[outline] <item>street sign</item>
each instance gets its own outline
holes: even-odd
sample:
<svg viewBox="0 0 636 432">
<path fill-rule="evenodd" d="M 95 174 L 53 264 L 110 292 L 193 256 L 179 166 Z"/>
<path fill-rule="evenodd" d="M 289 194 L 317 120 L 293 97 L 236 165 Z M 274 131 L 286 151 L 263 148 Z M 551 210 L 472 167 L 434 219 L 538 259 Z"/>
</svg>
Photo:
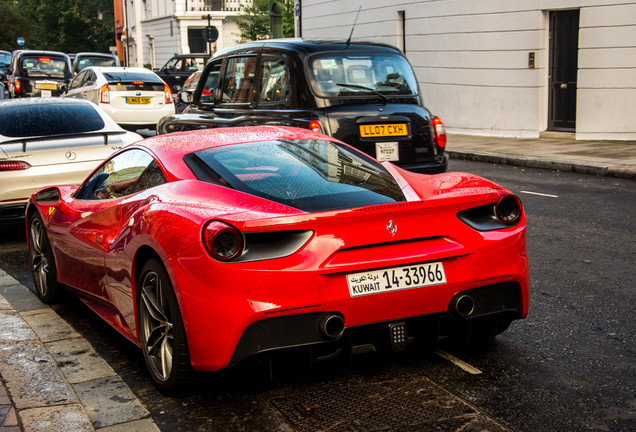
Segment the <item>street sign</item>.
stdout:
<svg viewBox="0 0 636 432">
<path fill-rule="evenodd" d="M 211 42 L 209 43 L 215 42 L 218 38 L 219 34 L 217 28 L 214 26 L 208 26 L 203 29 L 203 39 L 207 42 Z"/>
<path fill-rule="evenodd" d="M 21 37 L 18 37 L 16 41 L 19 46 L 23 46 L 25 43 L 25 39 Z"/>
</svg>

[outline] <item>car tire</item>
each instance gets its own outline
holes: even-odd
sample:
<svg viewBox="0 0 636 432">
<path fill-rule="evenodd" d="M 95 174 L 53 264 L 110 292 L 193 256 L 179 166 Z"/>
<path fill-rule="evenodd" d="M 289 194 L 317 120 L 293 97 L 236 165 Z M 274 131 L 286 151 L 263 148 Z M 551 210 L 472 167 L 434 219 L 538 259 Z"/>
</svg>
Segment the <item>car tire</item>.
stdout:
<svg viewBox="0 0 636 432">
<path fill-rule="evenodd" d="M 29 217 L 28 228 L 29 226 L 29 239 L 28 244 L 30 265 L 36 289 L 36 293 L 41 300 L 47 304 L 55 302 L 59 297 L 62 289 L 57 281 L 57 276 L 55 259 L 43 220 L 39 214 L 36 212 Z"/>
<path fill-rule="evenodd" d="M 148 370 L 155 385 L 164 393 L 176 393 L 182 391 L 191 383 L 192 371 L 184 325 L 174 291 L 166 270 L 160 261 L 153 258 L 146 262 L 141 270 L 137 290 L 137 311 L 139 336 L 144 359 Z"/>
</svg>

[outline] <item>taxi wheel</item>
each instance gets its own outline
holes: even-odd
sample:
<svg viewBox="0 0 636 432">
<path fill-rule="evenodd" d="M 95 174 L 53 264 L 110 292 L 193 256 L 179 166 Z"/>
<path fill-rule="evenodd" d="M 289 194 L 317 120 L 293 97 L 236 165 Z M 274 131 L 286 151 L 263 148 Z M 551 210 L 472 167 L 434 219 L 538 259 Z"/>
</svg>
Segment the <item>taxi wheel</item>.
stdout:
<svg viewBox="0 0 636 432">
<path fill-rule="evenodd" d="M 37 212 L 29 217 L 29 256 L 31 269 L 36 289 L 36 293 L 41 300 L 46 303 L 51 303 L 58 299 L 61 291 L 61 289 L 57 281 L 55 260 L 43 221 Z"/>
<path fill-rule="evenodd" d="M 137 309 L 140 341 L 145 362 L 154 383 L 163 393 L 173 393 L 181 391 L 191 382 L 192 371 L 184 326 L 172 285 L 164 266 L 156 259 L 150 259 L 142 268 L 137 289 Z"/>
</svg>

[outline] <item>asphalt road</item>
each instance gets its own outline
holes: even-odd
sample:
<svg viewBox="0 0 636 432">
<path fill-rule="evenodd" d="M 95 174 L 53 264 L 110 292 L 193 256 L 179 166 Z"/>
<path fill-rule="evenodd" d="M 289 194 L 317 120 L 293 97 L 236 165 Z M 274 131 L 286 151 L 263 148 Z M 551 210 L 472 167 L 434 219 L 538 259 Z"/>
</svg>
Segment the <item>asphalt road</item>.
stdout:
<svg viewBox="0 0 636 432">
<path fill-rule="evenodd" d="M 117 371 L 146 406 L 162 431 L 378 430 L 458 430 L 461 426 L 471 430 L 560 431 L 636 431 L 636 322 L 632 316 L 636 302 L 635 247 L 636 181 L 452 160 L 451 170 L 474 172 L 508 187 L 522 199 L 528 215 L 528 247 L 531 263 L 530 315 L 526 320 L 515 322 L 493 345 L 472 351 L 446 351 L 467 364 L 464 368 L 435 353 L 410 352 L 404 355 L 362 356 L 345 365 L 337 362 L 323 363 L 313 370 L 299 357 L 282 356 L 273 363 L 273 380 L 269 380 L 269 362 L 253 362 L 221 374 L 202 374 L 190 392 L 179 397 L 165 397 L 155 390 L 147 378 L 140 352 L 69 295 L 55 310 L 72 324 Z M 26 248 L 22 226 L 0 228 L 0 267 L 29 287 L 33 285 L 26 263 Z M 480 374 L 469 374 L 467 366 L 476 367 Z"/>
</svg>

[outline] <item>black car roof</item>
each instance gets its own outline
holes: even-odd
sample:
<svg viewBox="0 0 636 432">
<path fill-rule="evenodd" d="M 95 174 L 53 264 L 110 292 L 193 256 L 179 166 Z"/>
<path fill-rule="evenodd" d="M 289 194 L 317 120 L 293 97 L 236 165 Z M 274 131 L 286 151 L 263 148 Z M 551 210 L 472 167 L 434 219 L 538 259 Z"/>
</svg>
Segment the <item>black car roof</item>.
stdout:
<svg viewBox="0 0 636 432">
<path fill-rule="evenodd" d="M 214 57 L 222 56 L 229 53 L 264 48 L 285 49 L 283 50 L 295 51 L 307 55 L 319 52 L 344 51 L 349 50 L 378 51 L 390 53 L 401 53 L 398 49 L 391 45 L 376 42 L 366 41 L 352 41 L 328 39 L 309 39 L 292 38 L 288 39 L 276 39 L 255 41 L 233 46 L 217 52 Z"/>
</svg>

